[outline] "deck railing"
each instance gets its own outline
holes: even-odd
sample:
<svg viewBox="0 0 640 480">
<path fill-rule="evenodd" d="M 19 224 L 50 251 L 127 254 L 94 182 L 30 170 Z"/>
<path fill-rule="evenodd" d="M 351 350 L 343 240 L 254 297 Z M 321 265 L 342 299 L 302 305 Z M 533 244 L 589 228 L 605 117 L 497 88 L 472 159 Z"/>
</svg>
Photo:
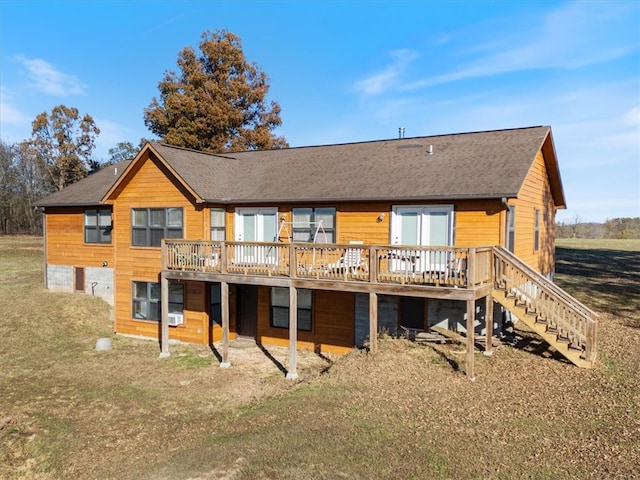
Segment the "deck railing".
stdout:
<svg viewBox="0 0 640 480">
<path fill-rule="evenodd" d="M 202 272 L 211 272 L 235 274 L 359 282 L 424 285 L 447 287 L 471 288 L 492 283 L 492 247 L 468 248 L 366 245 L 357 243 L 346 244 L 273 243 L 267 242 L 232 242 L 163 240 L 163 269 Z"/>
</svg>

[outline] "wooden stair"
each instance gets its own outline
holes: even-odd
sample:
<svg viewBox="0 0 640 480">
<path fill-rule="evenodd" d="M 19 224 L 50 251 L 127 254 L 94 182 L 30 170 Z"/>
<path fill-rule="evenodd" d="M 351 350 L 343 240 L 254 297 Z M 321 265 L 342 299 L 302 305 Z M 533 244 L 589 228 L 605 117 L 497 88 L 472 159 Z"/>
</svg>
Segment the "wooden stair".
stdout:
<svg viewBox="0 0 640 480">
<path fill-rule="evenodd" d="M 493 289 L 493 298 L 501 305 L 514 315 L 530 329 L 538 335 L 550 345 L 554 347 L 558 352 L 578 367 L 587 368 L 593 368 L 595 361 L 589 361 L 584 358 L 584 349 L 574 347 L 569 338 L 561 335 L 555 326 L 540 316 L 535 312 L 529 310 L 526 304 L 521 303 L 516 295 L 509 295 L 505 289 Z"/>
<path fill-rule="evenodd" d="M 494 247 L 495 273 L 495 284 L 492 294 L 493 298 L 561 354 L 574 364 L 583 368 L 593 368 L 596 360 L 596 347 L 597 315 L 548 279 L 540 274 L 502 247 Z"/>
</svg>

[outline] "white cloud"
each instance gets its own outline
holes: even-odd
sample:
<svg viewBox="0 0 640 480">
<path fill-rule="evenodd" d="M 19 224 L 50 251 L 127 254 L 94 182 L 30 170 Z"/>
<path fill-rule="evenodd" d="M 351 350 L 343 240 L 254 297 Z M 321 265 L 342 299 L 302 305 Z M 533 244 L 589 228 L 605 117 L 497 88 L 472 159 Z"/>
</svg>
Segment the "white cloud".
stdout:
<svg viewBox="0 0 640 480">
<path fill-rule="evenodd" d="M 600 63 L 618 58 L 640 49 L 637 36 L 637 22 L 640 16 L 638 9 L 631 4 L 625 4 L 597 2 L 574 2 L 562 6 L 538 21 L 528 19 L 526 28 L 516 24 L 514 31 L 509 31 L 510 26 L 493 30 L 500 39 L 489 37 L 483 47 L 477 44 L 473 51 L 477 58 L 448 73 L 426 78 L 406 84 L 403 88 L 413 90 L 444 84 L 460 80 L 497 75 L 505 73 L 537 69 L 572 69 Z"/>
<path fill-rule="evenodd" d="M 377 95 L 383 93 L 395 85 L 397 80 L 411 62 L 419 56 L 415 51 L 405 49 L 391 52 L 392 62 L 385 68 L 381 71 L 370 76 L 356 83 L 355 89 L 366 95 Z"/>
<path fill-rule="evenodd" d="M 29 121 L 28 117 L 24 114 L 13 104 L 11 96 L 4 87 L 0 87 L 0 101 L 1 123 L 3 125 L 20 125 Z"/>
<path fill-rule="evenodd" d="M 18 55 L 17 60 L 29 71 L 29 77 L 32 82 L 32 86 L 39 91 L 49 95 L 57 96 L 84 95 L 84 86 L 75 76 L 64 73 L 58 70 L 46 61 L 41 59 L 29 59 Z"/>
</svg>

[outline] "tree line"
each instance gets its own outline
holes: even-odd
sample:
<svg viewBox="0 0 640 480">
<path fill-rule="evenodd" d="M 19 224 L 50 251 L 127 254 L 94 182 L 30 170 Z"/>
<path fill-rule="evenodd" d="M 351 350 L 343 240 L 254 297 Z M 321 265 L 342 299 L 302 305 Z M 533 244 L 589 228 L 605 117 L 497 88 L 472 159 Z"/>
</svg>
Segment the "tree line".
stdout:
<svg viewBox="0 0 640 480">
<path fill-rule="evenodd" d="M 185 47 L 178 55 L 177 64 L 180 72 L 167 71 L 158 85 L 159 96 L 153 98 L 143 113 L 145 125 L 159 140 L 177 146 L 215 153 L 288 147 L 286 140 L 274 134 L 273 130 L 282 124 L 278 102 L 268 102 L 269 79 L 257 64 L 247 61 L 242 50 L 241 38 L 225 30 L 214 31 L 206 31 L 202 34 L 198 52 L 191 46 Z M 32 123 L 31 137 L 15 144 L 6 143 L 0 137 L 0 234 L 39 234 L 42 230 L 41 213 L 32 207 L 34 202 L 50 194 L 61 190 L 109 164 L 134 157 L 147 140 L 141 138 L 137 146 L 128 141 L 119 142 L 108 151 L 109 159 L 96 159 L 94 153 L 96 139 L 101 132 L 91 115 L 80 113 L 77 108 L 59 104 L 50 111 L 38 114 Z"/>
<path fill-rule="evenodd" d="M 640 239 L 640 217 L 629 217 L 608 219 L 603 223 L 583 222 L 577 217 L 571 221 L 559 222 L 556 231 L 557 238 L 582 238 L 605 239 Z"/>
</svg>

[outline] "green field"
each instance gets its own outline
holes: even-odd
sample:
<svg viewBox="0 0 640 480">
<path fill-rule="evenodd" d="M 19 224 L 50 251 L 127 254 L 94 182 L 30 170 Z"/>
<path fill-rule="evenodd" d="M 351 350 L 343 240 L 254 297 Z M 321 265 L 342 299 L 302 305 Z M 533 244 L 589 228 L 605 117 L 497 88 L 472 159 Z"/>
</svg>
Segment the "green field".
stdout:
<svg viewBox="0 0 640 480">
<path fill-rule="evenodd" d="M 573 479 L 640 478 L 640 322 L 638 242 L 558 240 L 558 283 L 600 313 L 597 369 L 583 370 L 561 360 L 548 346 L 526 331 L 518 331 L 516 341 L 498 347 L 492 357 L 476 356 L 476 382 L 472 382 L 432 349 L 402 340 L 382 340 L 376 356 L 358 351 L 346 356 L 306 364 L 298 381 L 286 380 L 273 362 L 257 349 L 230 349 L 231 369 L 220 369 L 208 348 L 185 345 L 173 346 L 169 359 L 159 360 L 157 343 L 113 335 L 109 307 L 100 300 L 82 295 L 51 292 L 43 289 L 42 239 L 0 236 L 0 479 L 227 479 Z M 111 338 L 113 350 L 98 353 L 93 348 L 99 337 Z M 451 354 L 464 360 L 463 347 Z M 270 348 L 270 355 L 280 358 L 282 351 Z"/>
</svg>

